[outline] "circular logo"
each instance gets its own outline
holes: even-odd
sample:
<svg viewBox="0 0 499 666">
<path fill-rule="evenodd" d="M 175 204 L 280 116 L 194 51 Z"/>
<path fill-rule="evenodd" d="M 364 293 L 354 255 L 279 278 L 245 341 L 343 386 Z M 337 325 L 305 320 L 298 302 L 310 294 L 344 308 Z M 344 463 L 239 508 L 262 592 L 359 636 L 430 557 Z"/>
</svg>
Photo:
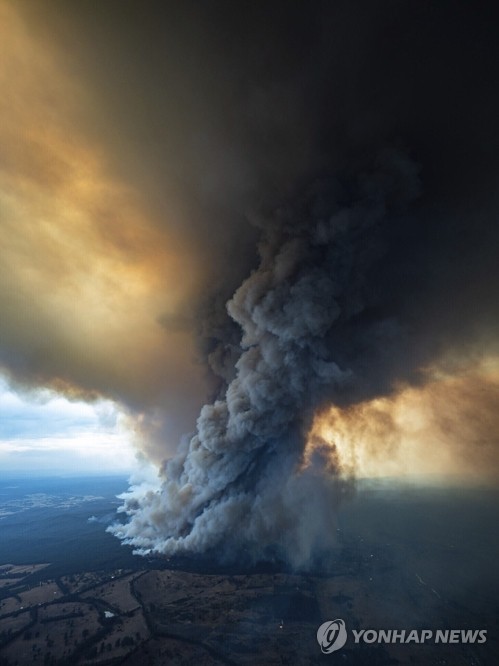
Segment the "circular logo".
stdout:
<svg viewBox="0 0 499 666">
<path fill-rule="evenodd" d="M 334 620 L 324 622 L 319 628 L 317 632 L 317 640 L 324 654 L 329 654 L 343 647 L 347 640 L 347 632 L 345 626 L 345 622 L 341 619 L 336 619 Z"/>
</svg>

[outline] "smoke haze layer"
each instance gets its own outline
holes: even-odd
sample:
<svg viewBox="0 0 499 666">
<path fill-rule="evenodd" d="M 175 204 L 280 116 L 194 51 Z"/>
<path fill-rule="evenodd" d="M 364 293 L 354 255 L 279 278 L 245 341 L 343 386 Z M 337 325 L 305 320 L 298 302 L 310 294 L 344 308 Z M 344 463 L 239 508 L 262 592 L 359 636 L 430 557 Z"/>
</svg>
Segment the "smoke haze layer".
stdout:
<svg viewBox="0 0 499 666">
<path fill-rule="evenodd" d="M 457 438 L 462 460 L 495 459 L 495 380 L 477 381 L 475 370 L 497 356 L 499 276 L 498 175 L 499 57 L 494 12 L 489 3 L 364 1 L 259 3 L 81 2 L 5 0 L 0 4 L 3 19 L 0 192 L 3 235 L 0 247 L 0 366 L 24 390 L 48 385 L 71 396 L 109 397 L 121 404 L 134 422 L 140 449 L 162 467 L 159 492 L 134 492 L 126 503 L 131 522 L 115 531 L 143 551 L 175 552 L 225 547 L 233 556 L 248 547 L 255 558 L 276 551 L 299 566 L 330 544 L 334 504 L 350 487 L 341 474 L 346 468 L 333 445 L 306 446 L 314 419 L 332 409 L 359 414 L 376 399 L 386 399 L 383 410 L 408 389 L 436 395 L 443 406 L 446 396 L 464 409 L 442 409 L 457 424 L 462 414 L 487 413 L 487 447 L 478 446 L 470 428 L 450 428 L 469 435 Z M 435 389 L 438 374 L 460 377 L 459 389 Z M 392 441 L 393 428 L 382 437 Z"/>
</svg>

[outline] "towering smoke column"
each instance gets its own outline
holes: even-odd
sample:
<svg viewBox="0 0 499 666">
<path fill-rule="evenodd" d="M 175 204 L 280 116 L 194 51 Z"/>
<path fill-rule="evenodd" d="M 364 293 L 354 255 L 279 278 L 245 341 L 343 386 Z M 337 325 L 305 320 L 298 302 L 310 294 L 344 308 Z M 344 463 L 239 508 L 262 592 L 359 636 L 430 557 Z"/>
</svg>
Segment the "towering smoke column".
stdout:
<svg viewBox="0 0 499 666">
<path fill-rule="evenodd" d="M 70 3 L 55 0 L 0 0 L 1 30 L 0 169 L 0 369 L 23 390 L 47 387 L 88 399 L 105 398 L 115 401 L 130 415 L 144 456 L 162 466 L 160 491 L 132 491 L 125 503 L 130 522 L 113 530 L 143 552 L 198 552 L 222 548 L 226 555 L 281 556 L 302 567 L 331 543 L 335 502 L 349 487 L 344 474 L 381 469 L 397 432 L 416 438 L 407 413 L 413 405 L 435 428 L 415 428 L 435 451 L 442 439 L 459 446 L 461 461 L 449 469 L 498 470 L 499 244 L 497 177 L 499 170 L 499 54 L 494 7 L 456 0 L 297 2 L 142 3 L 138 0 Z M 192 431 L 202 404 L 196 433 L 175 452 L 181 433 Z M 398 145 L 416 162 L 381 150 Z M 246 212 L 265 211 L 251 227 Z M 369 167 L 367 156 L 380 155 Z"/>
<path fill-rule="evenodd" d="M 230 557 L 244 550 L 254 558 L 275 554 L 288 559 L 293 566 L 304 566 L 332 544 L 334 508 L 347 485 L 338 476 L 334 460 L 317 452 L 314 459 L 305 466 L 303 459 L 306 436 L 315 410 L 325 402 L 350 400 L 360 392 L 369 390 L 357 375 L 358 368 L 394 337 L 394 327 L 382 312 L 375 314 L 379 298 L 370 281 L 383 255 L 383 236 L 418 190 L 416 166 L 398 154 L 379 157 L 374 168 L 354 176 L 318 179 L 294 205 L 278 210 L 262 224 L 259 266 L 241 285 L 227 304 L 228 315 L 243 329 L 239 356 L 224 398 L 203 407 L 197 423 L 197 431 L 182 452 L 165 464 L 161 489 L 137 498 L 132 493 L 124 504 L 131 521 L 113 528 L 114 533 L 143 552 L 173 553 L 204 551 L 217 548 Z M 374 344 L 349 349 L 359 326 L 365 334 L 367 315 Z"/>
</svg>

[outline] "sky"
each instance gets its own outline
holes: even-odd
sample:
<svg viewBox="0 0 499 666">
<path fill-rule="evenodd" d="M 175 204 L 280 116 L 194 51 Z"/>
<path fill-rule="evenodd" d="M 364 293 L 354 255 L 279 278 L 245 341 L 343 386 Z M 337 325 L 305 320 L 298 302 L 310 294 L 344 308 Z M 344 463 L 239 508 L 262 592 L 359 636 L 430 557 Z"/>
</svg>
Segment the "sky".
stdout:
<svg viewBox="0 0 499 666">
<path fill-rule="evenodd" d="M 368 1 L 308 2 L 185 2 L 0 0 L 0 376 L 0 459 L 4 469 L 132 470 L 145 458 L 159 469 L 161 491 L 157 496 L 134 488 L 128 505 L 130 524 L 120 536 L 140 548 L 169 552 L 214 547 L 244 511 L 254 516 L 242 541 L 270 545 L 278 530 L 288 530 L 288 547 L 307 559 L 316 535 L 300 514 L 300 498 L 310 497 L 320 517 L 356 477 L 419 474 L 455 475 L 497 483 L 499 235 L 498 214 L 499 138 L 497 134 L 499 57 L 493 3 Z"/>
<path fill-rule="evenodd" d="M 40 390 L 29 395 L 11 390 L 3 380 L 0 384 L 0 466 L 3 473 L 16 474 L 24 476 L 60 474 L 130 474 L 138 463 L 126 417 L 111 401 L 100 400 L 95 402 L 69 401 L 63 396 L 47 390 Z"/>
</svg>

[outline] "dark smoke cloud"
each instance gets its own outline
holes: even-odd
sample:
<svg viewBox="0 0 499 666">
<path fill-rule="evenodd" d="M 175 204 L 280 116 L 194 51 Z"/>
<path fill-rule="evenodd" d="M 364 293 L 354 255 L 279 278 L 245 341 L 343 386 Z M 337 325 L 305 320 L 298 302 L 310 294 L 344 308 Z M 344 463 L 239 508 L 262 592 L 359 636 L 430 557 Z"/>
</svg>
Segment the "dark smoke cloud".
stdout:
<svg viewBox="0 0 499 666">
<path fill-rule="evenodd" d="M 415 165 L 399 154 L 383 154 L 373 168 L 357 175 L 317 180 L 306 195 L 275 212 L 273 216 L 261 221 L 260 264 L 237 290 L 227 305 L 228 314 L 242 329 L 241 351 L 224 398 L 202 408 L 195 435 L 178 455 L 166 463 L 163 470 L 164 482 L 159 492 L 137 499 L 133 494 L 124 505 L 131 520 L 112 531 L 142 551 L 175 554 L 190 551 L 199 552 L 223 546 L 223 552 L 239 556 L 248 549 L 252 557 L 264 557 L 274 552 L 297 566 L 310 564 L 312 556 L 332 545 L 334 516 L 333 509 L 346 486 L 337 476 L 334 462 L 317 456 L 315 463 L 304 468 L 302 459 L 313 413 L 322 403 L 364 397 L 381 383 L 388 386 L 390 374 L 369 382 L 370 366 L 380 372 L 385 349 L 399 344 L 400 324 L 379 306 L 382 295 L 370 285 L 386 252 L 383 241 L 388 226 L 403 222 L 404 210 L 420 190 Z"/>
<path fill-rule="evenodd" d="M 471 8 L 468 2 L 285 2 L 148 3 L 147 8 L 135 1 L 70 3 L 54 0 L 41 4 L 27 0 L 18 4 L 35 29 L 63 48 L 70 72 L 92 90 L 94 105 L 82 114 L 82 124 L 107 150 L 107 157 L 116 173 L 139 189 L 155 211 L 157 223 L 174 229 L 185 237 L 202 275 L 195 298 L 188 305 L 188 327 L 199 330 L 202 350 L 215 361 L 224 349 L 212 354 L 223 327 L 234 330 L 225 313 L 225 303 L 256 261 L 255 235 L 247 221 L 248 213 L 283 200 L 296 184 L 322 168 L 332 171 L 354 165 L 386 145 L 402 145 L 422 168 L 424 183 L 419 224 L 399 230 L 400 264 L 405 279 L 404 260 L 418 283 L 407 289 L 422 289 L 421 271 L 424 263 L 428 291 L 457 274 L 449 262 L 464 249 L 475 257 L 466 280 L 472 278 L 484 249 L 493 247 L 498 235 L 491 229 L 490 218 L 499 151 L 495 125 L 499 104 L 495 83 L 499 71 L 493 12 L 487 2 Z M 484 257 L 490 265 L 495 257 L 489 248 Z"/>
<path fill-rule="evenodd" d="M 162 441 L 177 384 L 187 404 L 190 387 L 199 396 L 199 375 L 188 369 L 188 341 L 193 334 L 206 372 L 206 389 L 215 399 L 201 410 L 195 435 L 185 439 L 178 455 L 164 465 L 162 491 L 131 498 L 127 505 L 131 520 L 116 531 L 141 549 L 174 552 L 218 547 L 223 541 L 234 553 L 250 543 L 255 556 L 275 547 L 302 565 L 330 531 L 330 509 L 345 488 L 334 474 L 334 463 L 320 456 L 306 469 L 301 462 L 306 433 L 315 411 L 333 403 L 343 408 L 391 392 L 403 383 L 425 386 L 427 367 L 458 368 L 497 352 L 499 278 L 497 213 L 499 57 L 492 3 L 400 1 L 147 3 L 121 1 L 69 3 L 55 0 L 39 3 L 22 0 L 19 5 L 30 28 L 62 49 L 69 72 L 89 90 L 94 101 L 81 110 L 80 126 L 104 151 L 110 172 L 141 192 L 157 228 L 179 237 L 186 268 L 178 271 L 180 282 L 196 268 L 193 288 L 172 309 L 158 307 L 154 320 L 171 344 L 166 357 L 147 354 L 148 371 L 139 372 L 141 353 L 135 354 L 133 374 L 123 376 L 119 363 L 112 377 L 101 362 L 95 372 L 85 356 L 78 372 L 54 352 L 57 363 L 45 358 L 43 382 L 56 376 L 151 411 L 142 431 L 155 441 L 149 452 L 157 460 L 172 453 Z M 19 351 L 12 342 L 2 361 L 27 381 L 38 382 L 28 343 Z M 52 319 L 43 335 L 57 343 L 60 332 Z M 109 336 L 126 339 L 126 326 Z M 186 431 L 194 425 L 186 416 L 180 425 Z M 179 362 L 171 362 L 179 348 L 185 349 Z M 138 335 L 137 347 L 148 346 Z M 140 375 L 140 391 L 132 380 Z"/>
</svg>

